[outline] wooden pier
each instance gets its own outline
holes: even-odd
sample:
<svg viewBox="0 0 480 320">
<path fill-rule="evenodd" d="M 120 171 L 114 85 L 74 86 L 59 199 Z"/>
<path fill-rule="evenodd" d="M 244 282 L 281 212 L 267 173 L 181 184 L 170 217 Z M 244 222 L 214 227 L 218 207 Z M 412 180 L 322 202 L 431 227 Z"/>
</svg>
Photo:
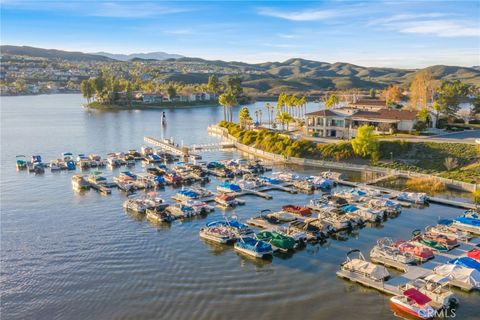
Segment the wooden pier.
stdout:
<svg viewBox="0 0 480 320">
<path fill-rule="evenodd" d="M 173 144 L 168 143 L 152 137 L 144 137 L 144 141 L 149 144 L 153 145 L 162 149 L 172 154 L 184 157 L 189 157 L 196 160 L 201 159 L 201 156 L 197 154 L 191 153 L 189 148 L 187 147 L 180 147 Z"/>
</svg>

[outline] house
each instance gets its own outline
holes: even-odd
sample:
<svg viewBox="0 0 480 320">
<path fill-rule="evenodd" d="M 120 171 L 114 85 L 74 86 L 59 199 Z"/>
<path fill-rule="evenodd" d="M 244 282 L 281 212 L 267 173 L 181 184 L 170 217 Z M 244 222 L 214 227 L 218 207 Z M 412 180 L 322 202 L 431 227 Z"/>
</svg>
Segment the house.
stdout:
<svg viewBox="0 0 480 320">
<path fill-rule="evenodd" d="M 143 93 L 142 96 L 142 101 L 145 103 L 159 103 L 163 102 L 163 95 L 158 93 L 146 94 L 148 93 Z"/>
<path fill-rule="evenodd" d="M 346 139 L 354 138 L 357 134 L 357 129 L 363 125 L 369 125 L 374 127 L 377 134 L 387 134 L 399 131 L 412 131 L 415 125 L 417 112 L 404 110 L 381 108 L 375 111 L 346 107 L 332 110 L 322 110 L 305 114 L 306 132 L 309 136 L 320 137 L 332 137 Z"/>
</svg>

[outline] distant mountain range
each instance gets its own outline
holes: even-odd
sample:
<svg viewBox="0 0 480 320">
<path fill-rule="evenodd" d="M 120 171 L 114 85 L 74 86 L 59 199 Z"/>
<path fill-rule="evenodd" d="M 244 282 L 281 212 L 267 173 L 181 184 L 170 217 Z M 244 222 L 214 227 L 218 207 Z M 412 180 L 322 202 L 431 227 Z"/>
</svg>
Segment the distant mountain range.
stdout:
<svg viewBox="0 0 480 320">
<path fill-rule="evenodd" d="M 164 52 L 137 53 L 127 54 L 129 55 L 123 54 L 116 54 L 105 52 L 90 53 L 96 55 L 107 57 L 116 60 L 122 61 L 126 61 L 134 59 L 151 60 L 159 60 L 176 59 L 184 57 L 184 56 L 176 54 L 171 54 Z"/>
<path fill-rule="evenodd" d="M 391 84 L 408 85 L 417 72 L 424 69 L 406 69 L 371 67 L 365 67 L 343 62 L 331 63 L 295 58 L 280 62 L 270 62 L 255 64 L 240 62 L 229 62 L 218 60 L 206 60 L 198 58 L 192 58 L 161 52 L 155 52 L 142 54 L 120 55 L 102 52 L 89 54 L 85 53 L 43 49 L 23 46 L 6 46 L 0 46 L 0 53 L 76 61 L 101 61 L 110 62 L 131 60 L 138 61 L 151 62 L 153 67 L 170 63 L 175 58 L 175 66 L 170 68 L 171 72 L 162 72 L 160 76 L 166 81 L 180 81 L 186 83 L 205 83 L 212 72 L 224 78 L 231 74 L 240 74 L 243 80 L 244 87 L 253 94 L 262 94 L 273 95 L 283 92 L 305 92 L 314 93 L 323 89 L 382 88 Z M 466 67 L 437 65 L 425 68 L 431 71 L 433 78 L 437 80 L 460 80 L 470 84 L 480 86 L 480 70 L 478 66 Z M 196 70 L 187 73 L 183 71 L 182 64 L 189 68 L 193 61 Z"/>
</svg>

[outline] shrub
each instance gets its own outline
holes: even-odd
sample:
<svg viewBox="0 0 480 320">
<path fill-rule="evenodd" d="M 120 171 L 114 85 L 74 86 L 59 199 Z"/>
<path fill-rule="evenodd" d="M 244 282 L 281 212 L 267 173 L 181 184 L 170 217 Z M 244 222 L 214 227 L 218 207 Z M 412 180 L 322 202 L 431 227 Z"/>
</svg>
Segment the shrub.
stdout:
<svg viewBox="0 0 480 320">
<path fill-rule="evenodd" d="M 446 187 L 444 183 L 437 180 L 438 179 L 432 178 L 411 178 L 406 182 L 406 186 L 409 190 L 417 192 L 425 192 L 431 194 L 435 192 L 438 192 L 446 190 Z"/>
<path fill-rule="evenodd" d="M 480 189 L 473 192 L 473 199 L 476 204 L 480 204 Z"/>
</svg>

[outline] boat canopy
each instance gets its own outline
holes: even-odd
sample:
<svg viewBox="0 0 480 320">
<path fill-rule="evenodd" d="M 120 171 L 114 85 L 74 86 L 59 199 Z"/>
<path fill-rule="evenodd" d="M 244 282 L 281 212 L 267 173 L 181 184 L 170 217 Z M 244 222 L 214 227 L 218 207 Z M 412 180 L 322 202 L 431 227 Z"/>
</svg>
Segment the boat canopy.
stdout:
<svg viewBox="0 0 480 320">
<path fill-rule="evenodd" d="M 431 300 L 430 298 L 421 292 L 414 288 L 412 288 L 405 290 L 403 293 L 405 296 L 411 299 L 417 303 L 417 304 L 422 306 L 430 302 Z"/>
<path fill-rule="evenodd" d="M 358 259 L 352 259 L 344 264 L 345 268 L 359 272 L 367 275 L 367 276 L 376 280 L 382 280 L 390 276 L 388 270 L 383 266 L 376 265 L 370 262 L 364 260 Z"/>
<path fill-rule="evenodd" d="M 347 205 L 342 207 L 343 211 L 348 212 L 354 212 L 358 210 L 358 208 L 354 205 Z"/>
<path fill-rule="evenodd" d="M 451 225 L 453 221 L 448 219 L 440 219 L 438 222 L 439 225 L 443 225 L 447 226 Z"/>
<path fill-rule="evenodd" d="M 469 255 L 467 256 L 478 261 L 480 261 L 480 249 L 474 249 L 470 251 L 469 251 L 467 255 Z"/>
<path fill-rule="evenodd" d="M 439 275 L 441 275 L 450 279 L 459 281 L 468 284 L 477 288 L 480 288 L 480 273 L 477 269 L 467 268 L 459 265 L 449 264 L 445 264 L 434 268 L 434 272 Z"/>
<path fill-rule="evenodd" d="M 453 259 L 447 262 L 450 264 L 458 265 L 463 267 L 475 269 L 480 272 L 480 262 L 470 257 L 462 257 L 454 259 Z"/>
</svg>

